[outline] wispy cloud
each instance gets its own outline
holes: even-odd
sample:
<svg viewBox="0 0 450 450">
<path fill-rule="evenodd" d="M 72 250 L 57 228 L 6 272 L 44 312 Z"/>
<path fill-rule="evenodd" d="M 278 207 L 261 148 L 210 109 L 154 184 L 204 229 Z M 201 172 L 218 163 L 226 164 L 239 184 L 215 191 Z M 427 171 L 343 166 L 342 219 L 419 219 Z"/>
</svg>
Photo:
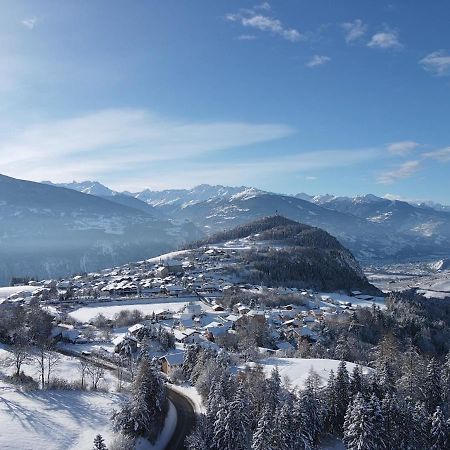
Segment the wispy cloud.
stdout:
<svg viewBox="0 0 450 450">
<path fill-rule="evenodd" d="M 37 18 L 35 17 L 30 17 L 32 18 L 27 18 L 22 20 L 21 23 L 22 25 L 31 30 L 34 29 L 37 23 Z"/>
<path fill-rule="evenodd" d="M 370 40 L 367 45 L 371 48 L 386 49 L 400 49 L 404 47 L 399 40 L 398 32 L 394 30 L 387 31 L 381 32 L 374 34 Z"/>
<path fill-rule="evenodd" d="M 237 37 L 238 40 L 255 40 L 257 36 L 248 34 L 244 34 Z"/>
<path fill-rule="evenodd" d="M 361 19 L 357 19 L 352 22 L 348 22 L 341 24 L 341 26 L 345 33 L 345 39 L 348 45 L 360 39 L 366 34 L 367 29 L 367 25 L 363 23 Z"/>
<path fill-rule="evenodd" d="M 331 61 L 331 58 L 327 56 L 323 55 L 314 55 L 306 64 L 307 67 L 312 68 L 318 67 L 326 64 Z"/>
<path fill-rule="evenodd" d="M 242 9 L 238 11 L 240 12 L 227 14 L 225 18 L 229 21 L 238 23 L 245 27 L 254 29 L 263 32 L 267 32 L 282 37 L 282 38 L 291 42 L 296 42 L 305 38 L 297 29 L 287 27 L 278 19 L 270 16 L 261 12 L 254 8 L 255 9 Z M 265 3 L 256 8 L 270 11 L 270 5 L 264 7 Z"/>
<path fill-rule="evenodd" d="M 114 109 L 100 111 L 68 119 L 51 121 L 30 125 L 14 135 L 0 141 L 0 172 L 29 174 L 30 178 L 41 171 L 40 179 L 45 176 L 52 178 L 59 168 L 71 172 L 84 165 L 84 170 L 107 171 L 160 161 L 170 161 L 198 156 L 243 146 L 266 142 L 288 136 L 296 132 L 290 127 L 282 124 L 264 123 L 256 124 L 241 122 L 203 122 L 179 121 L 162 118 L 145 110 L 133 109 Z"/>
<path fill-rule="evenodd" d="M 270 3 L 265 1 L 260 4 L 255 6 L 254 9 L 258 9 L 267 11 L 272 9 Z"/>
<path fill-rule="evenodd" d="M 406 155 L 410 153 L 417 148 L 420 147 L 420 144 L 414 141 L 398 141 L 400 142 L 396 142 L 390 143 L 387 147 L 388 151 L 392 154 L 402 156 Z"/>
<path fill-rule="evenodd" d="M 379 174 L 377 178 L 377 182 L 383 184 L 391 184 L 398 180 L 407 179 L 420 170 L 421 166 L 421 162 L 418 160 L 411 160 L 399 165 L 391 170 L 386 171 Z"/>
<path fill-rule="evenodd" d="M 439 50 L 431 53 L 426 56 L 422 59 L 419 62 L 425 70 L 430 72 L 436 75 L 441 76 L 450 75 L 450 53 L 443 50 Z"/>
<path fill-rule="evenodd" d="M 423 156 L 429 158 L 431 158 L 437 160 L 441 162 L 450 162 L 450 147 L 446 147 L 446 148 L 441 149 L 425 153 Z"/>
<path fill-rule="evenodd" d="M 151 178 L 148 174 L 144 175 L 134 174 L 119 180 L 115 178 L 113 187 L 117 189 L 126 189 L 139 190 L 151 183 L 152 188 L 165 188 L 196 185 L 200 182 L 212 184 L 259 185 L 269 178 L 273 179 L 280 176 L 293 176 L 300 173 L 306 175 L 312 171 L 323 170 L 339 167 L 346 167 L 358 165 L 377 158 L 380 153 L 375 149 L 356 149 L 354 150 L 337 150 L 306 152 L 296 155 L 276 156 L 249 161 L 220 163 L 188 162 L 181 167 L 174 168 L 169 165 L 162 169 L 151 173 Z"/>
</svg>

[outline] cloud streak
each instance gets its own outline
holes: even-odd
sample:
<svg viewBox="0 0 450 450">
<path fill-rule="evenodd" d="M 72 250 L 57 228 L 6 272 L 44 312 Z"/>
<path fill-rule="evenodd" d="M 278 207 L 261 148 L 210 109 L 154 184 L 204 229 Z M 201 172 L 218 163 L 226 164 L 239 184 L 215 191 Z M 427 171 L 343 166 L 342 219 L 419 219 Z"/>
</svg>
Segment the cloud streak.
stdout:
<svg viewBox="0 0 450 450">
<path fill-rule="evenodd" d="M 404 46 L 400 43 L 397 31 L 385 31 L 374 34 L 368 43 L 367 46 L 371 48 L 386 49 L 400 49 Z"/>
<path fill-rule="evenodd" d="M 443 50 L 439 50 L 429 54 L 419 61 L 421 65 L 425 70 L 434 74 L 438 76 L 443 76 L 450 75 L 450 53 Z"/>
<path fill-rule="evenodd" d="M 402 156 L 406 155 L 410 153 L 419 147 L 420 147 L 420 144 L 414 141 L 398 141 L 400 142 L 396 142 L 390 143 L 387 147 L 388 151 L 392 154 Z"/>
<path fill-rule="evenodd" d="M 60 182 L 75 179 L 99 179 L 117 188 L 138 189 L 149 186 L 158 187 L 173 187 L 177 185 L 203 182 L 216 183 L 256 183 L 270 176 L 280 176 L 298 173 L 309 175 L 311 171 L 356 165 L 379 157 L 383 149 L 327 150 L 310 152 L 306 151 L 287 155 L 259 156 L 255 154 L 250 158 L 243 156 L 222 158 L 212 161 L 217 154 L 241 147 L 267 143 L 293 135 L 295 130 L 283 124 L 257 124 L 241 122 L 199 122 L 171 120 L 141 109 L 112 109 L 94 112 L 73 118 L 36 123 L 0 140 L 0 172 L 11 176 L 39 181 L 45 179 Z"/>
<path fill-rule="evenodd" d="M 345 33 L 345 39 L 347 44 L 351 44 L 359 40 L 366 34 L 368 26 L 359 19 L 357 19 L 351 22 L 342 23 L 341 26 Z"/>
<path fill-rule="evenodd" d="M 30 30 L 34 29 L 37 23 L 37 18 L 35 17 L 31 17 L 31 18 L 22 19 L 21 24 Z"/>
<path fill-rule="evenodd" d="M 412 160 L 403 163 L 391 170 L 381 173 L 377 178 L 377 182 L 381 184 L 391 184 L 399 180 L 407 179 L 420 170 L 421 164 L 419 160 Z"/>
<path fill-rule="evenodd" d="M 311 59 L 311 60 L 306 63 L 306 67 L 311 68 L 322 66 L 326 64 L 331 61 L 331 58 L 327 56 L 323 55 L 314 55 Z"/>
<path fill-rule="evenodd" d="M 253 9 L 242 9 L 238 11 L 240 12 L 227 14 L 224 18 L 228 21 L 238 23 L 245 27 L 279 36 L 291 42 L 296 42 L 304 39 L 305 37 L 296 29 L 287 27 L 278 19 L 270 16 L 259 11 L 266 11 L 270 10 L 270 5 L 266 2 Z"/>
<path fill-rule="evenodd" d="M 424 157 L 430 158 L 441 162 L 450 162 L 450 147 L 446 147 L 446 148 L 441 149 L 425 153 Z"/>
<path fill-rule="evenodd" d="M 189 122 L 169 120 L 140 109 L 113 109 L 99 111 L 70 119 L 49 121 L 30 125 L 14 135 L 0 140 L 0 171 L 17 171 L 40 166 L 43 171 L 54 164 L 67 166 L 69 170 L 79 162 L 89 165 L 98 163 L 107 170 L 119 164 L 143 164 L 158 161 L 167 161 L 198 156 L 238 147 L 266 142 L 292 135 L 295 130 L 283 124 L 256 124 L 241 122 Z"/>
</svg>

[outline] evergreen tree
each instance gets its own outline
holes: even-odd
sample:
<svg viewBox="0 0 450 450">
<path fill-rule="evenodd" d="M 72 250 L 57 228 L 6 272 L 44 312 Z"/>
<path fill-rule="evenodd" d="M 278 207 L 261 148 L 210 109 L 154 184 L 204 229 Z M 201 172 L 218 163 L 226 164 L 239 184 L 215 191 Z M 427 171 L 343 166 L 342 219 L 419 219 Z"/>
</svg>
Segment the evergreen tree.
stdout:
<svg viewBox="0 0 450 450">
<path fill-rule="evenodd" d="M 230 412 L 230 405 L 226 400 L 221 397 L 221 402 L 219 403 L 215 419 L 213 426 L 213 436 L 212 443 L 211 447 L 216 450 L 229 449 L 228 443 L 229 444 L 227 430 L 228 427 L 227 418 Z"/>
<path fill-rule="evenodd" d="M 349 393 L 350 384 L 349 375 L 347 370 L 345 361 L 341 361 L 338 366 L 335 381 L 336 403 L 337 409 L 337 413 L 335 418 L 336 422 L 335 425 L 338 432 L 342 431 L 345 416 L 349 403 Z"/>
<path fill-rule="evenodd" d="M 339 411 L 334 372 L 335 371 L 331 370 L 329 376 L 324 392 L 324 408 L 325 412 L 324 423 L 325 430 L 330 433 L 333 434 L 338 432 L 338 423 Z"/>
<path fill-rule="evenodd" d="M 383 420 L 386 446 L 386 450 L 390 450 L 407 449 L 409 439 L 408 430 L 411 425 L 412 417 L 408 415 L 408 410 L 407 406 L 401 407 L 395 394 L 387 394 L 384 398 L 381 405 L 381 409 Z"/>
<path fill-rule="evenodd" d="M 448 450 L 450 446 L 450 440 L 449 440 L 447 424 L 446 425 L 445 419 L 440 407 L 438 406 L 435 412 L 432 417 L 431 421 L 430 444 L 430 450 Z"/>
<path fill-rule="evenodd" d="M 423 388 L 423 398 L 427 409 L 429 414 L 433 414 L 436 410 L 437 407 L 441 405 L 442 398 L 441 397 L 441 375 L 438 363 L 433 357 L 427 366 Z"/>
<path fill-rule="evenodd" d="M 360 365 L 356 365 L 353 370 L 352 373 L 350 381 L 350 387 L 349 385 L 350 393 L 351 397 L 354 397 L 357 393 L 361 393 L 364 394 L 364 381 L 363 376 L 362 369 Z"/>
<path fill-rule="evenodd" d="M 202 414 L 198 417 L 196 426 L 194 430 L 186 439 L 186 446 L 188 450 L 210 450 L 211 437 L 208 428 L 205 415 Z"/>
<path fill-rule="evenodd" d="M 274 433 L 273 424 L 273 414 L 270 407 L 266 406 L 263 411 L 263 413 L 260 418 L 252 440 L 251 446 L 251 450 L 277 450 L 274 445 L 273 438 Z"/>
<path fill-rule="evenodd" d="M 167 401 L 165 387 L 160 373 L 145 357 L 141 362 L 138 373 L 134 381 L 132 389 L 133 394 L 130 400 L 125 403 L 120 410 L 113 414 L 113 421 L 114 429 L 121 432 L 127 436 L 134 437 L 147 437 L 151 442 L 155 441 L 163 425 L 167 408 Z"/>
<path fill-rule="evenodd" d="M 273 368 L 270 376 L 267 380 L 266 386 L 267 386 L 266 404 L 270 409 L 274 413 L 277 409 L 279 405 L 280 401 L 281 389 L 281 380 L 279 372 L 277 368 Z"/>
<path fill-rule="evenodd" d="M 293 409 L 294 407 L 293 396 L 288 394 L 283 400 L 281 405 L 276 413 L 275 426 L 274 441 L 278 443 L 278 450 L 291 450 L 295 449 L 296 435 L 296 431 L 299 431 L 298 427 L 294 426 L 294 419 L 295 415 Z"/>
<path fill-rule="evenodd" d="M 396 384 L 394 371 L 392 363 L 386 359 L 384 359 L 378 364 L 377 373 L 377 377 L 378 385 L 381 390 L 382 396 L 393 394 L 395 391 L 395 384 Z"/>
<path fill-rule="evenodd" d="M 94 439 L 94 445 L 93 450 L 107 450 L 107 447 L 102 436 L 99 434 L 98 433 Z"/>
<path fill-rule="evenodd" d="M 373 395 L 369 401 L 366 401 L 361 394 L 357 394 L 354 400 L 349 406 L 345 417 L 344 428 L 344 440 L 347 450 L 382 450 L 384 446 L 383 436 L 382 419 L 378 397 Z"/>
<path fill-rule="evenodd" d="M 323 425 L 320 401 L 315 391 L 312 383 L 307 380 L 304 389 L 300 392 L 298 401 L 301 412 L 301 429 L 308 433 L 307 436 L 303 432 L 305 443 L 309 444 L 309 446 L 314 447 L 318 442 L 319 436 L 323 429 Z"/>
<path fill-rule="evenodd" d="M 250 421 L 248 413 L 248 401 L 246 393 L 241 383 L 237 389 L 235 394 L 225 411 L 224 416 L 224 420 L 221 426 L 222 430 L 218 434 L 223 438 L 215 442 L 216 446 L 220 443 L 220 450 L 247 450 L 248 448 L 250 433 Z M 219 410 L 218 418 L 222 415 Z"/>
<path fill-rule="evenodd" d="M 399 389 L 405 396 L 417 401 L 420 397 L 420 389 L 422 382 L 422 375 L 424 372 L 424 367 L 422 359 L 417 350 L 412 344 L 406 350 L 402 359 L 402 373 L 397 384 Z"/>
<path fill-rule="evenodd" d="M 421 449 L 429 448 L 430 442 L 430 433 L 431 423 L 430 418 L 424 404 L 417 402 L 414 408 L 412 417 L 413 419 L 411 424 L 412 426 L 411 428 L 414 432 L 414 439 L 413 439 L 415 447 L 412 447 L 418 450 Z"/>
</svg>

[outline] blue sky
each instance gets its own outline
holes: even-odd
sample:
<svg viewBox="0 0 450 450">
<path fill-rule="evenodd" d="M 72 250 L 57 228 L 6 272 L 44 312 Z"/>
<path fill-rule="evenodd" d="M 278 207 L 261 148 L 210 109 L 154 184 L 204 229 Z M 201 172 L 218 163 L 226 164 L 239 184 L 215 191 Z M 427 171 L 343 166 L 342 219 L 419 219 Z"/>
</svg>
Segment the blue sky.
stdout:
<svg viewBox="0 0 450 450">
<path fill-rule="evenodd" d="M 450 149 L 450 5 L 448 1 L 298 0 L 263 2 L 222 0 L 106 1 L 44 1 L 0 0 L 0 173 L 24 179 L 61 181 L 96 179 L 116 189 L 139 190 L 147 187 L 155 189 L 192 186 L 203 183 L 257 186 L 264 189 L 285 193 L 389 194 L 408 199 L 430 199 L 450 204 Z"/>
</svg>

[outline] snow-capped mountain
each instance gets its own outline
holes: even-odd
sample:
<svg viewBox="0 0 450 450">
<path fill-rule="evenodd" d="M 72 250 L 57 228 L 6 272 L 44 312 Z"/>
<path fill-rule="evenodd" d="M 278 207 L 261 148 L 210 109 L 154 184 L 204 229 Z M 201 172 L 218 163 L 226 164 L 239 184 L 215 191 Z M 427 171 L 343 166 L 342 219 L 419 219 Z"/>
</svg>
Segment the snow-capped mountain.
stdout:
<svg viewBox="0 0 450 450">
<path fill-rule="evenodd" d="M 59 187 L 62 187 L 78 191 L 79 192 L 99 196 L 112 196 L 117 194 L 117 192 L 110 189 L 97 181 L 85 181 L 81 182 L 73 181 L 69 183 L 53 183 L 50 181 L 43 181 L 42 183 Z"/>
<path fill-rule="evenodd" d="M 190 189 L 174 189 L 159 191 L 154 191 L 147 189 L 141 192 L 133 194 L 134 197 L 156 207 L 174 206 L 184 208 L 193 205 L 197 203 L 219 199 L 230 199 L 235 196 L 255 195 L 264 192 L 254 188 L 242 187 L 229 187 L 218 185 L 214 186 L 203 184 Z"/>
<path fill-rule="evenodd" d="M 0 175 L 0 253 L 2 257 L 0 261 L 0 284 L 8 284 L 12 276 L 55 277 L 78 272 L 90 271 L 152 256 L 174 249 L 186 242 L 200 237 L 201 233 L 191 224 L 160 219 L 138 209 L 116 203 L 94 195 L 89 195 L 68 189 L 45 184 L 20 180 Z"/>
<path fill-rule="evenodd" d="M 427 205 L 416 205 L 398 200 L 391 200 L 370 194 L 353 197 L 345 197 L 328 194 L 315 196 L 303 193 L 295 196 L 272 193 L 249 187 L 212 186 L 204 184 L 190 189 L 174 189 L 159 191 L 145 190 L 141 192 L 119 194 L 109 189 L 113 194 L 108 199 L 150 213 L 154 216 L 182 221 L 190 221 L 209 234 L 236 226 L 277 212 L 293 220 L 322 228 L 336 237 L 360 259 L 366 260 L 420 257 L 427 256 L 446 257 L 450 252 L 450 214 L 443 210 L 438 211 Z M 67 183 L 71 189 L 86 189 L 90 186 L 97 186 L 97 182 Z"/>
</svg>

